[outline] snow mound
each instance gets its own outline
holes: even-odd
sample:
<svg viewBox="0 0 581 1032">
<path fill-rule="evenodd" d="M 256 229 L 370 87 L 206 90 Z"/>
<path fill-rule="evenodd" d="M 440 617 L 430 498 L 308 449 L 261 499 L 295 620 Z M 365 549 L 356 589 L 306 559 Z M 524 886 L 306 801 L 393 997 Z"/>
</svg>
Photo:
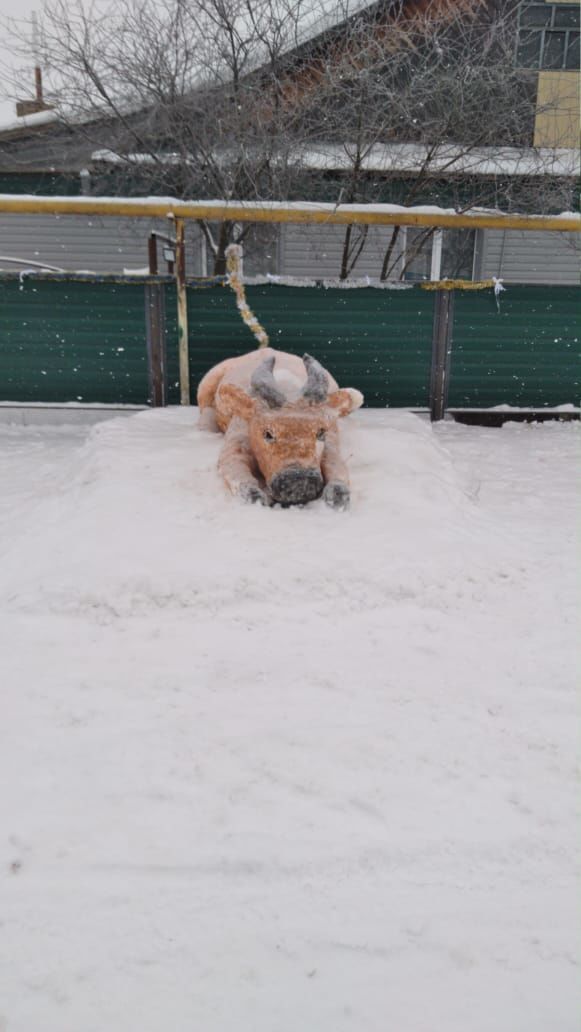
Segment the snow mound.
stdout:
<svg viewBox="0 0 581 1032">
<path fill-rule="evenodd" d="M 479 529 L 469 483 L 460 477 L 426 421 L 408 413 L 360 413 L 343 422 L 343 448 L 352 473 L 353 499 L 349 513 L 333 513 L 321 500 L 305 508 L 285 510 L 247 506 L 229 495 L 216 469 L 222 436 L 199 431 L 196 410 L 166 409 L 115 419 L 92 428 L 85 442 L 56 476 L 39 461 L 35 469 L 36 489 L 40 478 L 42 493 L 14 531 L 5 535 L 3 592 L 18 609 L 80 610 L 129 615 L 158 607 L 178 606 L 213 611 L 265 602 L 275 606 L 297 596 L 350 608 L 371 608 L 390 599 L 420 597 L 425 603 L 451 579 L 458 579 L 473 562 Z"/>
<path fill-rule="evenodd" d="M 353 483 L 352 510 L 337 514 L 320 502 L 301 510 L 246 507 L 228 495 L 215 468 L 222 438 L 198 431 L 195 411 L 175 409 L 113 420 L 94 429 L 0 427 L 0 676 L 4 702 L 0 734 L 0 892 L 2 902 L 0 1030 L 42 1032 L 173 1029 L 342 1032 L 571 1032 L 578 1024 L 577 854 L 578 756 L 575 660 L 578 623 L 577 546 L 579 426 L 571 423 L 489 429 L 426 421 L 405 413 L 359 412 L 342 423 Z"/>
</svg>

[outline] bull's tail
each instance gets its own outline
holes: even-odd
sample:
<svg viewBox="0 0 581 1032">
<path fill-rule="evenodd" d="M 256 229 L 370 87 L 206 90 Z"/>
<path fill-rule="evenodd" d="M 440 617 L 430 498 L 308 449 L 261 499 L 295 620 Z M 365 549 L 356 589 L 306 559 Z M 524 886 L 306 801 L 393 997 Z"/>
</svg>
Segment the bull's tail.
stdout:
<svg viewBox="0 0 581 1032">
<path fill-rule="evenodd" d="M 265 348 L 269 346 L 269 337 L 247 304 L 244 287 L 240 274 L 241 258 L 241 246 L 232 243 L 226 250 L 228 283 L 236 295 L 237 305 L 243 320 L 258 340 L 258 348 Z"/>
</svg>

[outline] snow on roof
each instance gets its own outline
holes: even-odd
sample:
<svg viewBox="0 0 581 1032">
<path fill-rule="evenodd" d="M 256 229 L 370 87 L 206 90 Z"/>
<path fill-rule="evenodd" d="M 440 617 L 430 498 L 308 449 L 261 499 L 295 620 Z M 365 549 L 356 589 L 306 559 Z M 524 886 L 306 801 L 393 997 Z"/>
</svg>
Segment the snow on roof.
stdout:
<svg viewBox="0 0 581 1032">
<path fill-rule="evenodd" d="M 460 172 L 465 175 L 536 176 L 544 175 L 563 176 L 580 175 L 580 158 L 577 149 L 517 148 L 512 147 L 468 149 L 459 144 L 445 144 L 439 147 L 429 156 L 428 148 L 422 144 L 403 144 L 376 145 L 369 150 L 362 163 L 363 170 L 375 172 L 418 172 L 426 167 L 431 173 L 451 174 Z M 353 167 L 354 158 L 349 145 L 323 145 L 311 147 L 301 153 L 301 159 L 306 168 L 322 170 L 347 170 Z"/>
<path fill-rule="evenodd" d="M 414 173 L 426 169 L 432 174 L 448 175 L 461 173 L 472 176 L 579 176 L 581 168 L 579 152 L 575 149 L 525 148 L 483 148 L 468 150 L 460 144 L 444 144 L 430 154 L 425 145 L 403 143 L 386 145 L 378 144 L 371 148 L 362 162 L 362 168 L 368 172 L 395 173 Z M 353 149 L 349 145 L 321 144 L 298 152 L 297 163 L 307 169 L 325 171 L 347 171 L 353 167 Z M 105 148 L 91 154 L 91 161 L 112 164 L 144 165 L 161 162 L 170 165 L 177 165 L 185 159 L 176 153 L 159 154 L 135 153 L 121 154 Z"/>
<path fill-rule="evenodd" d="M 6 134 L 22 130 L 35 128 L 58 121 L 59 117 L 55 110 L 50 109 L 41 111 L 25 116 L 14 118 L 6 122 L 0 122 L 0 134 Z"/>
<path fill-rule="evenodd" d="M 124 154 L 106 148 L 94 151 L 91 155 L 90 161 L 99 163 L 114 164 L 148 165 L 155 164 L 178 165 L 183 162 L 188 162 L 188 159 L 177 153 L 172 152 L 158 153 L 128 153 Z"/>
</svg>

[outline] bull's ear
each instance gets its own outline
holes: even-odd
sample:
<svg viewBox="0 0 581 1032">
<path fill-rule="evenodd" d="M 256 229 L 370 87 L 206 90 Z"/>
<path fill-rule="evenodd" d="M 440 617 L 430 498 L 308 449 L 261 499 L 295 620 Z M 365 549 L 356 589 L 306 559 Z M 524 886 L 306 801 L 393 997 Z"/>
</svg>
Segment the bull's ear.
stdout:
<svg viewBox="0 0 581 1032">
<path fill-rule="evenodd" d="M 329 395 L 326 403 L 328 407 L 332 408 L 338 411 L 338 415 L 341 417 L 346 415 L 358 408 L 363 404 L 363 395 L 358 390 L 351 388 L 337 390 Z"/>
<path fill-rule="evenodd" d="M 243 389 L 234 384 L 226 383 L 219 388 L 219 406 L 228 417 L 236 416 L 246 420 L 250 419 L 254 412 L 256 403 Z"/>
</svg>

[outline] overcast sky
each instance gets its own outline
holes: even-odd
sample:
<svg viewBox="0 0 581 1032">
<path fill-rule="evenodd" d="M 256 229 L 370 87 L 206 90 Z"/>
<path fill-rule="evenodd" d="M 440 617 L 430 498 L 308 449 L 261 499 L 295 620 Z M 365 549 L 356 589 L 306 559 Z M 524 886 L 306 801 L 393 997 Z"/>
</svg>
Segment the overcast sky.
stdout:
<svg viewBox="0 0 581 1032">
<path fill-rule="evenodd" d="M 0 124 L 7 124 L 16 117 L 14 99 L 5 100 L 5 96 L 14 92 L 13 83 L 16 69 L 23 69 L 24 58 L 19 55 L 14 55 L 8 41 L 5 26 L 6 21 L 11 18 L 26 22 L 34 11 L 42 12 L 42 0 L 0 0 Z M 305 5 L 311 11 L 305 18 L 305 28 L 310 22 L 320 25 L 321 10 L 325 19 L 340 6 L 343 12 L 347 6 L 351 14 L 369 4 L 371 0 L 312 0 L 312 5 Z M 29 60 L 21 76 L 22 89 L 21 94 L 22 99 L 32 96 L 34 88 L 34 60 L 31 40 Z"/>
<path fill-rule="evenodd" d="M 4 99 L 4 94 L 11 89 L 9 71 L 10 67 L 20 66 L 22 60 L 13 58 L 6 37 L 4 23 L 7 18 L 26 18 L 35 10 L 39 11 L 41 6 L 38 0 L 0 0 L 0 121 L 4 123 L 10 120 L 15 114 L 14 103 Z M 30 91 L 34 83 L 32 53 L 31 54 L 28 86 Z"/>
</svg>

